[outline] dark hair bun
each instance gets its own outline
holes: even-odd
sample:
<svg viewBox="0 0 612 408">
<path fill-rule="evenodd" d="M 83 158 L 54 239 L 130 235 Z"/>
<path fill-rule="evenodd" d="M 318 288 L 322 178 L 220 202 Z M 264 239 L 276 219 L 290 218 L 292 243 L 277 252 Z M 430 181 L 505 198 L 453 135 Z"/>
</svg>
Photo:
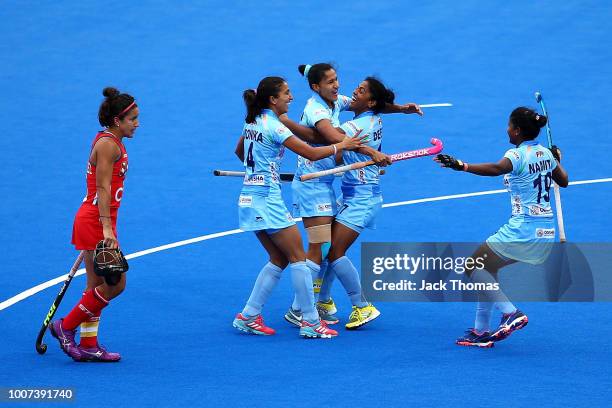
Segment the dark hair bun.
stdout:
<svg viewBox="0 0 612 408">
<path fill-rule="evenodd" d="M 395 100 L 395 95 L 393 91 L 389 89 L 386 90 L 385 98 L 385 102 L 389 104 L 393 104 Z"/>
<path fill-rule="evenodd" d="M 103 96 L 107 98 L 113 98 L 119 95 L 121 93 L 116 88 L 112 87 L 107 87 L 103 89 Z"/>
<path fill-rule="evenodd" d="M 537 114 L 536 114 L 534 118 L 534 119 L 536 122 L 538 127 L 540 128 L 544 127 L 547 123 L 547 117 L 543 115 Z"/>
<path fill-rule="evenodd" d="M 304 76 L 305 68 L 306 70 L 306 65 L 302 64 L 298 66 L 298 70 L 301 75 Z"/>
</svg>

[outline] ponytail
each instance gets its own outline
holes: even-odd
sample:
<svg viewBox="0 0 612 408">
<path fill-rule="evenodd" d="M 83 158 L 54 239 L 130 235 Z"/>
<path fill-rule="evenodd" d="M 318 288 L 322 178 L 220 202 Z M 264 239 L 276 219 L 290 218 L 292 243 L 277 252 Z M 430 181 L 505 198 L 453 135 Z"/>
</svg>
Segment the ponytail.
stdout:
<svg viewBox="0 0 612 408">
<path fill-rule="evenodd" d="M 245 123 L 255 123 L 257 117 L 262 114 L 263 109 L 269 108 L 270 97 L 277 97 L 280 91 L 281 87 L 286 81 L 280 77 L 266 77 L 260 81 L 257 90 L 250 89 L 243 91 L 243 99 L 247 109 L 247 113 L 245 119 Z"/>
</svg>

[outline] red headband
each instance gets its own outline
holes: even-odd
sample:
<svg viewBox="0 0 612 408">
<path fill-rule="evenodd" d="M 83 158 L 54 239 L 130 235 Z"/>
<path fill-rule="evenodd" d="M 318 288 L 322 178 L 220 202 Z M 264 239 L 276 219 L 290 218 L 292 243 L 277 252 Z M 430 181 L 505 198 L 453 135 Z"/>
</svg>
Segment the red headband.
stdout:
<svg viewBox="0 0 612 408">
<path fill-rule="evenodd" d="M 117 115 L 117 117 L 121 116 L 127 112 L 135 106 L 136 106 L 136 102 L 134 101 L 129 105 L 122 111 Z"/>
</svg>

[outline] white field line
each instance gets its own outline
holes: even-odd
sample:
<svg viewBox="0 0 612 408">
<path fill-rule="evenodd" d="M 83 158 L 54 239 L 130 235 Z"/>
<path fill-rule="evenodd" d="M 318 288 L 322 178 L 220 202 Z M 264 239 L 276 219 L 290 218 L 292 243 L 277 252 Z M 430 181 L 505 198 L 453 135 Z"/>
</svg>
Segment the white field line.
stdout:
<svg viewBox="0 0 612 408">
<path fill-rule="evenodd" d="M 126 259 L 132 259 L 158 252 L 199 242 L 241 233 L 244 231 L 237 229 L 231 230 L 209 234 L 164 245 L 152 248 L 126 255 Z M 481 196 L 504 193 L 507 190 L 502 189 L 498 190 L 492 190 L 443 196 L 434 197 L 404 201 L 384 204 L 383 208 L 411 205 L 422 203 Z M 66 279 L 67 274 L 65 274 L 45 282 L 24 291 L 0 303 L 0 310 L 5 309 L 43 290 L 62 282 Z M 595 179 L 570 182 L 569 185 L 580 185 L 601 183 L 612 182 L 612 178 L 604 178 L 600 179 Z M 85 269 L 81 268 L 76 272 L 75 276 L 79 276 L 85 274 Z M 302 221 L 299 218 L 295 221 Z"/>
</svg>

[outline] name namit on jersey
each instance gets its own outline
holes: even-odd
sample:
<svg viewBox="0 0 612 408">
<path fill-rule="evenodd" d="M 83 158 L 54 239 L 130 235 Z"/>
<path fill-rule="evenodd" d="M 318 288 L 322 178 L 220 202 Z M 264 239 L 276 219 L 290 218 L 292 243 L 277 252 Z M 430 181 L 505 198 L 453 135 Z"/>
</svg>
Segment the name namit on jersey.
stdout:
<svg viewBox="0 0 612 408">
<path fill-rule="evenodd" d="M 538 162 L 529 164 L 529 173 L 531 174 L 536 173 L 540 173 L 544 171 L 550 170 L 552 167 L 552 161 L 549 159 L 545 160 L 542 160 Z"/>
</svg>

